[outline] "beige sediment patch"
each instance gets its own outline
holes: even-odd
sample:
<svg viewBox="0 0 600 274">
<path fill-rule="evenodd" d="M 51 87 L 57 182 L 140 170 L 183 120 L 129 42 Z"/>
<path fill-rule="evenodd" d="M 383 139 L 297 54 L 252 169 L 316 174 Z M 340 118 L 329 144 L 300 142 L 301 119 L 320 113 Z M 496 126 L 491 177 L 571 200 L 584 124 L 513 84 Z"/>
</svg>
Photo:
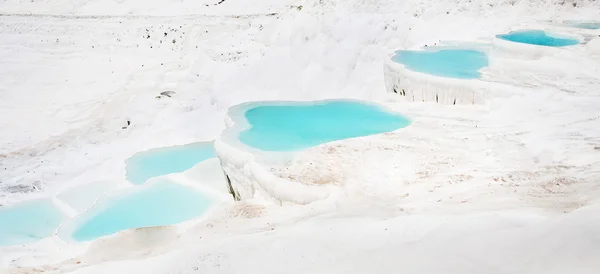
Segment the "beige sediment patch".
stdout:
<svg viewBox="0 0 600 274">
<path fill-rule="evenodd" d="M 229 217 L 255 218 L 260 217 L 264 213 L 265 207 L 259 204 L 254 204 L 242 201 L 235 204 L 228 210 L 226 215 Z"/>
<path fill-rule="evenodd" d="M 316 185 L 335 184 L 340 183 L 339 178 L 335 178 L 333 174 L 312 174 L 312 176 L 308 174 L 292 175 L 293 174 L 285 175 L 280 174 L 279 177 L 287 179 L 291 181 L 298 182 L 303 184 L 312 185 Z"/>
<path fill-rule="evenodd" d="M 66 273 L 92 264 L 96 264 L 109 261 L 141 259 L 155 256 L 163 254 L 172 249 L 177 243 L 180 236 L 175 227 L 169 226 L 159 226 L 155 227 L 139 228 L 121 232 L 115 235 L 100 239 L 91 244 L 89 248 L 83 255 L 51 265 L 46 265 L 35 267 L 21 267 L 10 269 L 5 272 L 0 271 L 1 273 L 14 274 L 49 273 Z"/>
<path fill-rule="evenodd" d="M 452 181 L 450 182 L 456 183 L 468 181 L 474 178 L 473 177 L 473 176 L 469 174 L 452 174 L 454 175 L 450 175 L 449 178 Z"/>
<path fill-rule="evenodd" d="M 81 260 L 87 263 L 96 263 L 106 261 L 122 260 L 144 258 L 159 255 L 164 253 L 172 246 L 176 244 L 180 236 L 175 227 L 171 226 L 158 226 L 156 227 L 139 228 L 125 231 L 113 236 L 101 239 L 93 243 L 85 254 L 81 256 Z"/>
<path fill-rule="evenodd" d="M 549 193 L 556 194 L 568 192 L 573 192 L 573 190 L 568 188 L 570 187 L 570 186 L 578 183 L 576 179 L 572 178 L 562 177 L 556 177 L 546 182 L 541 184 L 542 189 L 543 189 Z"/>
<path fill-rule="evenodd" d="M 1 273 L 12 274 L 23 274 L 44 273 L 61 273 L 59 272 L 55 272 L 57 271 L 56 267 L 48 266 L 43 266 L 39 267 L 21 267 L 14 269 L 7 270 L 7 272 L 3 272 Z"/>
<path fill-rule="evenodd" d="M 305 185 L 316 185 L 339 184 L 343 183 L 346 179 L 345 171 L 349 166 L 349 161 L 345 161 L 344 157 L 349 149 L 352 150 L 352 147 L 348 147 L 338 143 L 327 144 L 313 148 L 301 153 L 295 161 L 285 166 L 271 168 L 272 173 L 281 178 Z"/>
</svg>

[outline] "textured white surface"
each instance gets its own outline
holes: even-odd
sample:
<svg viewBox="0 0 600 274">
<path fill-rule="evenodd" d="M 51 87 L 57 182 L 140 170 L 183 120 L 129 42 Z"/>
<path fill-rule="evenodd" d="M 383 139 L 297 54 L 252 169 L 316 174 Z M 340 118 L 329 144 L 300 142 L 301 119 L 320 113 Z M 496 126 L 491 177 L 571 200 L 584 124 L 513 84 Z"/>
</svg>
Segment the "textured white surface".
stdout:
<svg viewBox="0 0 600 274">
<path fill-rule="evenodd" d="M 228 144 L 220 140 L 215 140 L 215 147 L 218 157 L 221 161 L 222 169 L 229 178 L 234 191 L 242 200 L 253 199 L 260 199 L 274 202 L 278 204 L 282 204 L 288 202 L 300 204 L 306 204 L 327 198 L 332 190 L 330 186 L 306 185 L 288 179 L 275 176 L 268 168 L 268 166 L 256 159 L 252 153 Z"/>
<path fill-rule="evenodd" d="M 600 56 L 600 38 L 593 38 L 595 39 L 591 39 L 587 44 L 586 49 L 588 52 L 589 53 L 596 56 L 596 57 Z"/>
<path fill-rule="evenodd" d="M 433 102 L 450 105 L 462 104 L 470 105 L 477 104 L 481 104 L 485 102 L 486 91 L 488 87 L 478 79 L 454 79 L 434 76 L 408 70 L 402 65 L 389 59 L 385 61 L 384 72 L 387 91 L 396 95 L 403 97 L 407 100 L 413 102 Z"/>
<path fill-rule="evenodd" d="M 42 197 L 51 197 L 65 189 L 96 181 L 121 181 L 124 177 L 124 160 L 137 152 L 151 148 L 216 139 L 226 126 L 227 107 L 248 101 L 269 100 L 316 100 L 332 98 L 353 98 L 383 103 L 415 120 L 411 126 L 393 133 L 337 142 L 313 148 L 280 165 L 252 165 L 268 159 L 250 159 L 236 149 L 221 149 L 229 165 L 239 165 L 240 178 L 254 178 L 243 191 L 255 198 L 236 203 L 225 203 L 205 219 L 178 226 L 132 230 L 86 245 L 67 244 L 54 237 L 26 246 L 0 247 L 0 272 L 13 273 L 240 273 L 478 273 L 597 273 L 599 252 L 597 241 L 600 169 L 599 104 L 600 68 L 596 41 L 535 59 L 497 57 L 484 73 L 487 91 L 484 104 L 450 106 L 432 103 L 410 103 L 387 93 L 383 70 L 389 49 L 416 48 L 441 41 L 458 40 L 491 44 L 493 35 L 509 32 L 513 27 L 548 20 L 592 20 L 600 17 L 599 1 L 430 0 L 382 1 L 351 0 L 347 1 L 212 1 L 48 1 L 12 0 L 0 4 L 0 203 L 4 205 Z M 317 180 L 332 181 L 329 197 L 303 205 L 278 201 L 308 201 L 325 192 L 298 190 L 296 186 Z M 273 180 L 272 176 L 283 178 L 294 177 L 294 184 Z M 192 184 L 199 175 L 187 173 L 185 183 Z M 176 91 L 171 97 L 155 98 L 163 91 Z M 122 129 L 128 119 L 132 126 Z"/>
</svg>

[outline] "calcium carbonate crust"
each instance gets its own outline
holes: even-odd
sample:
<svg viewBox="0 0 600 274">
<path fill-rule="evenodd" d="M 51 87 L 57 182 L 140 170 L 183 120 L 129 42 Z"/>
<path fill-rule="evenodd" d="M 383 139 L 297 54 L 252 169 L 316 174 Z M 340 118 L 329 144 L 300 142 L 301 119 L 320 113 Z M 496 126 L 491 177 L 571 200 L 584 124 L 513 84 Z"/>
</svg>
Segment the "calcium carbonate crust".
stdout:
<svg viewBox="0 0 600 274">
<path fill-rule="evenodd" d="M 262 151 L 248 146 L 239 141 L 237 137 L 240 132 L 250 126 L 244 117 L 245 111 L 261 103 L 253 102 L 238 105 L 230 108 L 225 120 L 226 128 L 214 143 L 216 153 L 224 173 L 229 190 L 235 200 L 259 199 L 274 202 L 281 205 L 289 203 L 296 204 L 306 204 L 328 198 L 333 190 L 333 186 L 321 185 L 309 185 L 296 182 L 292 180 L 276 176 L 268 168 L 269 164 L 285 162 L 291 155 L 287 153 L 271 152 Z M 290 102 L 274 102 L 274 104 L 285 104 Z"/>
<path fill-rule="evenodd" d="M 477 79 L 457 79 L 440 77 L 418 72 L 411 71 L 407 69 L 402 65 L 393 61 L 390 56 L 386 60 L 384 66 L 384 73 L 386 89 L 389 93 L 394 93 L 412 102 L 434 102 L 449 105 L 466 105 L 481 104 L 485 102 L 485 95 L 488 88 L 484 86 L 482 81 Z"/>
</svg>

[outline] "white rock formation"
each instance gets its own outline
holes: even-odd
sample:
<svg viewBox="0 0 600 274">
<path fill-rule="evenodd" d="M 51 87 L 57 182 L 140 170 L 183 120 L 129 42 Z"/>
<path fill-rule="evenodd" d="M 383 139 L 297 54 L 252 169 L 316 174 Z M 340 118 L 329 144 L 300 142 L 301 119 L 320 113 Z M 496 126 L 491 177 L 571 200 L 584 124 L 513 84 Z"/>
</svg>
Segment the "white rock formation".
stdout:
<svg viewBox="0 0 600 274">
<path fill-rule="evenodd" d="M 290 203 L 301 204 L 306 204 L 327 198 L 332 190 L 331 186 L 301 184 L 286 178 L 282 178 L 277 176 L 268 169 L 269 165 L 285 162 L 289 157 L 289 153 L 267 152 L 258 150 L 241 143 L 237 137 L 240 132 L 249 126 L 242 115 L 256 103 L 247 103 L 231 107 L 225 119 L 226 129 L 214 143 L 216 154 L 219 159 L 228 184 L 230 184 L 230 190 L 235 199 L 242 200 L 255 198 L 274 202 L 278 204 Z M 286 102 L 277 102 L 281 104 Z"/>
<path fill-rule="evenodd" d="M 485 88 L 480 80 L 474 79 L 457 79 L 440 77 L 412 71 L 408 70 L 402 65 L 393 61 L 389 57 L 384 65 L 385 83 L 388 92 L 397 94 L 413 102 L 434 102 L 451 105 L 462 104 L 480 104 L 484 102 Z"/>
</svg>

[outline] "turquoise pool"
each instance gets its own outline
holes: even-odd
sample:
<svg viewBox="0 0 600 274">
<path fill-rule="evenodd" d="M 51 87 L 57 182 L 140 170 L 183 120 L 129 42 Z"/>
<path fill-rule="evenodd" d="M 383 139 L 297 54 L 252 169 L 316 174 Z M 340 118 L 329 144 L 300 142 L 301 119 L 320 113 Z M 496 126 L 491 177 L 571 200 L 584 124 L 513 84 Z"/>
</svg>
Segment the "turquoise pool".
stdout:
<svg viewBox="0 0 600 274">
<path fill-rule="evenodd" d="M 513 42 L 520 43 L 543 46 L 554 47 L 559 47 L 570 46 L 579 44 L 578 40 L 569 38 L 554 36 L 549 34 L 544 31 L 540 30 L 521 30 L 519 31 L 514 31 L 507 34 L 501 34 L 496 36 L 497 38 Z"/>
<path fill-rule="evenodd" d="M 378 106 L 354 101 L 324 101 L 324 102 L 277 104 L 265 103 L 246 110 L 244 116 L 251 127 L 239 133 L 239 140 L 246 145 L 265 151 L 291 151 L 304 149 L 328 142 L 344 139 L 375 134 L 392 131 L 409 125 L 409 120 L 401 115 L 389 112 Z"/>
<path fill-rule="evenodd" d="M 564 21 L 564 23 L 569 25 L 573 27 L 585 29 L 590 29 L 594 30 L 596 29 L 600 29 L 600 22 L 598 21 L 585 21 L 567 20 L 569 21 Z"/>
<path fill-rule="evenodd" d="M 126 179 L 134 184 L 142 184 L 150 178 L 168 174 L 182 172 L 191 168 L 198 163 L 207 159 L 216 157 L 213 144 L 212 142 L 201 142 L 186 145 L 158 148 L 138 153 L 133 156 L 126 161 Z"/>
<path fill-rule="evenodd" d="M 600 29 L 600 22 L 589 22 L 585 23 L 578 23 L 574 25 L 574 26 L 578 28 L 589 29 Z"/>
<path fill-rule="evenodd" d="M 191 188 L 165 181 L 161 181 L 138 189 L 134 192 L 101 200 L 92 210 L 75 220 L 78 225 L 74 230 L 71 236 L 75 241 L 87 241 L 128 229 L 154 226 L 171 225 L 195 218 L 203 214 L 214 201 Z"/>
<path fill-rule="evenodd" d="M 401 50 L 396 52 L 392 59 L 395 62 L 402 64 L 408 69 L 414 71 L 447 78 L 468 79 L 475 79 L 481 77 L 480 69 L 488 66 L 489 62 L 487 55 L 480 51 L 465 49 L 440 49 L 438 50 L 419 51 Z"/>
<path fill-rule="evenodd" d="M 37 200 L 7 207 L 0 207 L 0 246 L 19 245 L 28 243 L 54 235 L 54 232 L 65 218 L 62 212 L 54 206 L 51 200 Z"/>
</svg>

